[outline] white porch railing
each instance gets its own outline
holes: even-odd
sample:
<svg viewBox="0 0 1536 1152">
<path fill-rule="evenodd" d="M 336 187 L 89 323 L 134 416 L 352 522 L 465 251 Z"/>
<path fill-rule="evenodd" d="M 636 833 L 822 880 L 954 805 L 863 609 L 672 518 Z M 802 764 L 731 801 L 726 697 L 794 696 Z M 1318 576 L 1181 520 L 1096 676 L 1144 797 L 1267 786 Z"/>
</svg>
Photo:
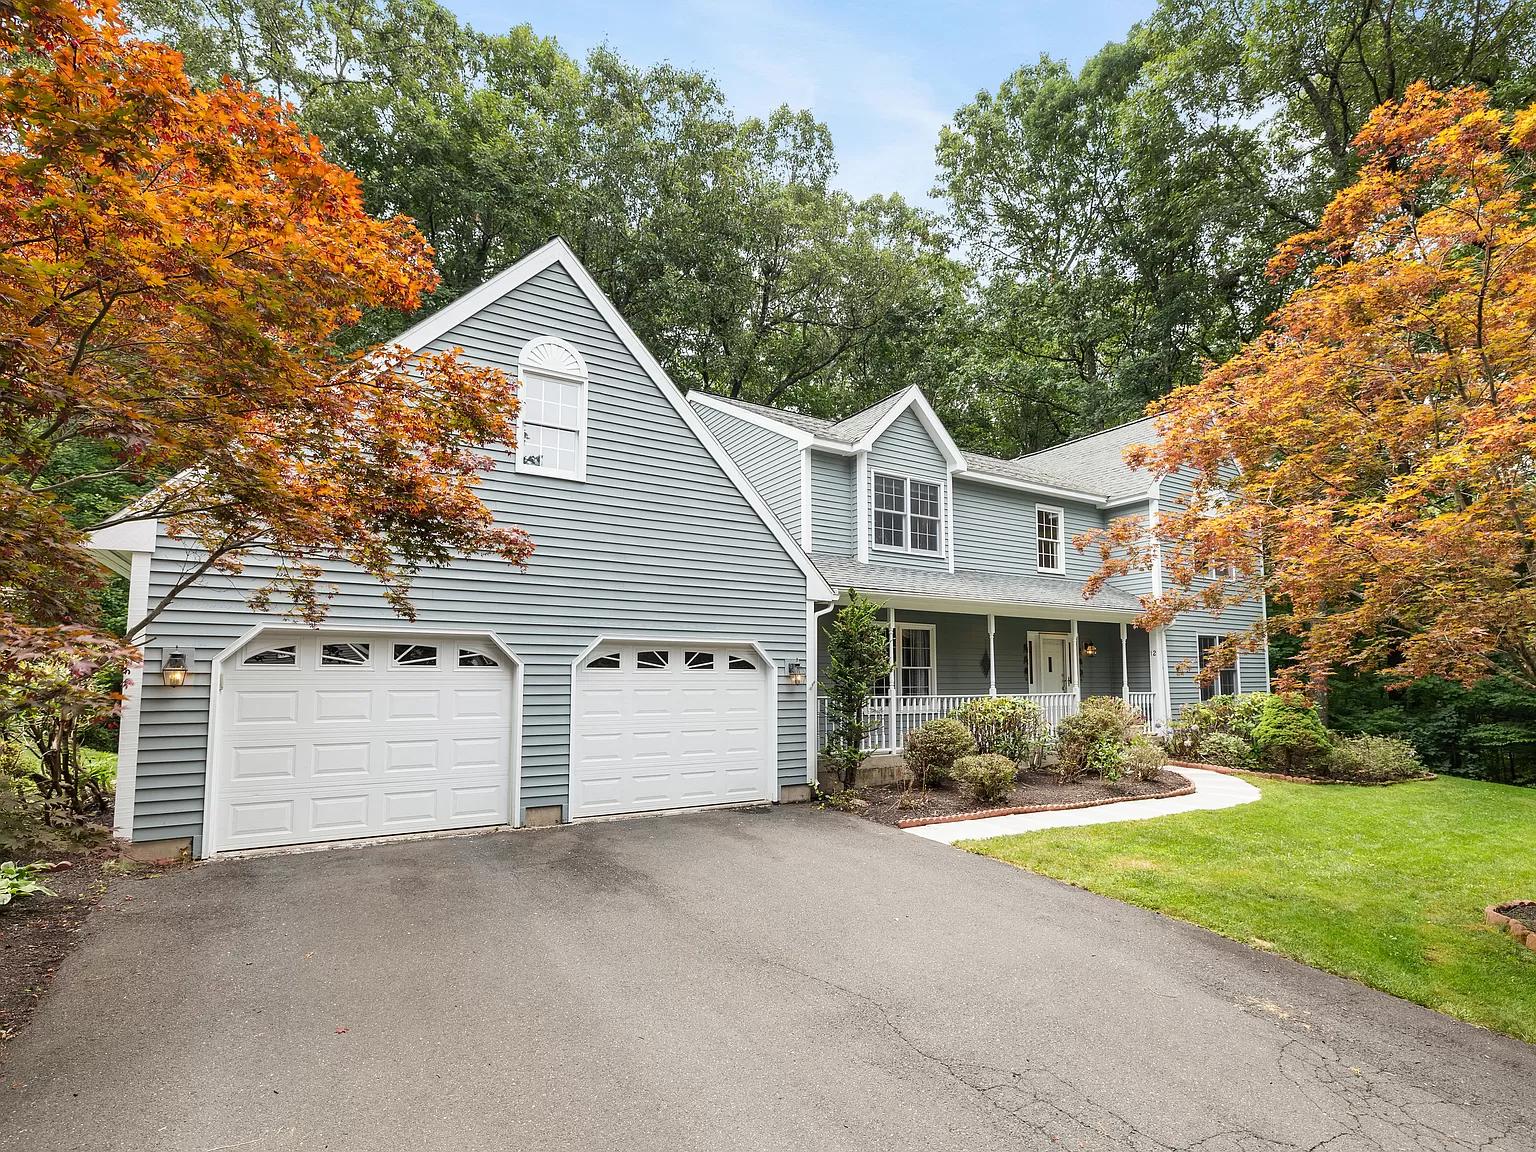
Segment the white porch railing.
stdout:
<svg viewBox="0 0 1536 1152">
<path fill-rule="evenodd" d="M 864 750 L 871 753 L 899 750 L 903 746 L 907 732 L 931 720 L 946 716 L 967 701 L 989 698 L 983 695 L 904 696 L 895 697 L 894 733 L 892 722 L 892 698 L 884 696 L 870 698 L 866 717 L 876 726 L 866 738 Z M 1033 702 L 1040 710 L 1049 730 L 1053 733 L 1060 721 L 1076 713 L 1080 701 L 1075 692 L 1042 694 L 1002 694 L 1009 698 Z M 827 697 L 817 696 L 817 739 L 824 745 L 828 727 L 828 702 Z"/>
<path fill-rule="evenodd" d="M 1130 691 L 1127 695 L 1127 702 L 1130 706 L 1140 712 L 1145 721 L 1144 730 L 1148 732 L 1152 732 L 1155 721 L 1155 694 L 1150 691 Z"/>
</svg>

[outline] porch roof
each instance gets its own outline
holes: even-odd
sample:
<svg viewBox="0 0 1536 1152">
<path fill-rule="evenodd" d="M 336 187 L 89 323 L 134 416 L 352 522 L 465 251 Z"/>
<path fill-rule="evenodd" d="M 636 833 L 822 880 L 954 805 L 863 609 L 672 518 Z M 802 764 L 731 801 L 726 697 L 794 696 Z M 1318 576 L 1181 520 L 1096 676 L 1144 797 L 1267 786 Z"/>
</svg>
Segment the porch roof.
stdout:
<svg viewBox="0 0 1536 1152">
<path fill-rule="evenodd" d="M 1085 599 L 1083 583 L 1063 577 L 1019 575 L 973 570 L 948 571 L 859 562 L 853 557 L 815 553 L 811 558 L 833 590 L 841 593 L 850 588 L 869 594 L 942 600 L 1048 607 L 1054 609 L 1092 609 L 1104 612 L 1135 614 L 1141 611 L 1140 599 L 1130 593 L 1107 587 Z"/>
</svg>

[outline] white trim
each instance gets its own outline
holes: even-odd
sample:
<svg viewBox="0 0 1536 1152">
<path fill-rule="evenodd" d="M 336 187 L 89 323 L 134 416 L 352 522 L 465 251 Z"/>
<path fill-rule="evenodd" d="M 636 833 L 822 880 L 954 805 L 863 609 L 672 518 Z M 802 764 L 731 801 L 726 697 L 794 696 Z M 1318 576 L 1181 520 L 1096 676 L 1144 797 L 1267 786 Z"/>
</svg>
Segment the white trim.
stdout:
<svg viewBox="0 0 1536 1152">
<path fill-rule="evenodd" d="M 995 697 L 997 693 L 996 660 L 995 645 L 996 619 L 995 614 L 988 613 L 987 618 L 989 695 Z"/>
<path fill-rule="evenodd" d="M 948 554 L 946 526 L 947 520 L 946 484 L 889 470 L 872 468 L 870 472 L 870 503 L 866 510 L 870 523 L 868 537 L 873 551 L 889 555 L 902 556 L 943 558 Z M 874 519 L 877 510 L 874 503 L 877 490 L 877 483 L 879 479 L 898 480 L 902 483 L 903 506 L 902 511 L 902 545 L 881 544 L 878 540 Z M 932 550 L 915 548 L 911 544 L 911 522 L 913 517 L 911 487 L 915 483 L 922 483 L 935 489 L 940 508 L 938 517 L 922 517 L 937 520 L 936 531 L 938 549 Z M 950 571 L 954 567 L 950 557 Z"/>
<path fill-rule="evenodd" d="M 833 602 L 819 608 L 807 602 L 807 657 L 806 710 L 807 755 L 806 777 L 807 783 L 815 784 L 817 780 L 820 748 L 817 700 L 818 686 L 819 646 L 818 623 L 821 617 L 830 613 L 838 606 Z"/>
<path fill-rule="evenodd" d="M 800 542 L 803 549 L 808 554 L 814 551 L 813 528 L 812 463 L 809 448 L 802 446 L 800 453 Z"/>
<path fill-rule="evenodd" d="M 1122 701 L 1128 704 L 1129 700 L 1128 635 L 1128 628 L 1125 622 L 1121 622 L 1119 628 L 1121 675 L 1121 689 Z"/>
<path fill-rule="evenodd" d="M 396 339 L 395 343 L 416 352 L 540 273 L 557 264 L 561 265 L 738 490 L 807 579 L 806 598 L 825 601 L 836 597 L 820 573 L 711 433 L 693 408 L 564 241 L 557 237 L 445 308 L 423 319 Z"/>
<path fill-rule="evenodd" d="M 989 611 L 1008 618 L 1024 618 L 1067 621 L 1074 616 L 1085 621 L 1118 623 L 1122 621 L 1133 622 L 1139 615 L 1139 609 L 1107 609 L 1094 607 L 1086 603 L 1081 607 L 1044 604 L 1038 602 L 1001 600 L 996 598 L 908 594 L 887 591 L 874 587 L 856 586 L 861 594 L 880 603 L 908 611 L 971 614 L 983 614 Z M 839 603 L 847 603 L 845 596 L 839 598 Z"/>
<path fill-rule="evenodd" d="M 1035 571 L 1042 574 L 1059 575 L 1066 575 L 1066 520 L 1064 507 L 1036 502 L 1034 512 L 1034 537 Z M 1039 525 L 1041 511 L 1054 514 L 1057 519 L 1058 538 L 1056 538 L 1058 567 L 1045 567 L 1040 564 L 1040 539 Z"/>
<path fill-rule="evenodd" d="M 941 695 L 938 680 L 937 625 L 929 623 L 907 622 L 897 620 L 894 627 L 892 684 L 894 694 L 898 700 L 908 694 L 901 691 L 900 675 L 905 666 L 901 664 L 901 633 L 908 631 L 926 631 L 929 635 L 929 663 L 926 668 L 929 673 L 929 692 L 913 694 L 919 696 L 932 696 Z"/>
<path fill-rule="evenodd" d="M 1075 616 L 1070 620 L 1070 644 L 1071 652 L 1069 660 L 1069 665 L 1071 670 L 1072 688 L 1080 700 L 1082 695 L 1081 682 L 1081 659 L 1078 620 Z"/>
<path fill-rule="evenodd" d="M 532 463 L 523 455 L 525 412 L 520 402 L 517 420 L 517 446 L 513 461 L 515 472 L 583 482 L 586 480 L 589 379 L 586 363 L 578 351 L 565 340 L 551 335 L 540 335 L 528 341 L 518 355 L 517 379 L 520 401 L 529 374 L 561 384 L 573 384 L 579 387 L 576 428 L 572 429 L 556 426 L 561 431 L 574 431 L 578 442 L 575 468 L 569 470 L 541 463 Z"/>
<path fill-rule="evenodd" d="M 140 659 L 125 667 L 122 690 L 123 700 L 119 721 L 117 770 L 115 787 L 113 836 L 130 842 L 133 837 L 137 769 L 145 662 L 141 651 Z M 152 551 L 132 552 L 126 615 L 127 621 L 140 621 L 147 615 Z"/>
<path fill-rule="evenodd" d="M 1111 503 L 1101 494 L 1059 487 L 1037 482 L 1021 480 L 968 469 L 954 473 L 965 480 L 1052 498 L 1069 500 L 1099 509 L 1119 506 L 1129 502 L 1123 498 Z"/>
<path fill-rule="evenodd" d="M 870 525 L 867 511 L 872 501 L 868 457 L 866 452 L 860 452 L 856 458 L 855 467 L 856 531 L 856 540 L 857 560 L 861 563 L 868 563 L 870 548 Z"/>
<path fill-rule="evenodd" d="M 917 385 L 910 385 L 906 391 L 902 400 L 892 406 L 869 431 L 864 434 L 855 446 L 861 450 L 869 450 L 903 413 L 915 408 L 918 418 L 944 457 L 951 472 L 965 472 L 967 465 L 963 454 Z"/>
<path fill-rule="evenodd" d="M 946 478 L 943 497 L 944 502 L 942 531 L 944 552 L 947 557 L 947 569 L 952 574 L 956 569 L 956 551 L 954 535 L 954 474 L 950 473 Z"/>
<path fill-rule="evenodd" d="M 1072 666 L 1075 648 L 1074 637 L 1076 622 L 1075 618 L 1070 621 L 1071 629 L 1067 632 L 1041 631 L 1030 630 L 1025 633 L 1030 646 L 1031 664 L 1029 671 L 1029 685 L 1030 693 L 1053 694 L 1059 690 L 1052 688 L 1048 693 L 1041 690 L 1040 666 L 1042 643 L 1045 639 L 1062 640 L 1068 653 L 1068 684 L 1059 691 L 1070 692 L 1074 691 L 1075 671 Z"/>
<path fill-rule="evenodd" d="M 723 413 L 733 418 L 791 440 L 801 449 L 805 449 L 816 441 L 816 437 L 812 434 L 796 428 L 791 425 L 766 417 L 755 411 L 744 408 L 716 395 L 692 388 L 685 397 L 689 403 Z"/>
<path fill-rule="evenodd" d="M 217 769 L 215 763 L 220 737 L 219 706 L 225 662 L 228 658 L 262 634 L 270 631 L 302 636 L 329 632 L 372 635 L 414 635 L 468 637 L 487 640 L 511 662 L 513 698 L 511 719 L 509 821 L 507 827 L 521 827 L 521 767 L 522 762 L 524 662 L 497 634 L 489 630 L 436 626 L 418 626 L 402 620 L 396 626 L 358 625 L 329 622 L 316 627 L 280 622 L 263 622 L 249 628 L 217 653 L 211 661 L 208 701 L 209 714 L 207 743 L 205 750 L 203 811 L 199 857 L 206 860 L 216 855 Z"/>
<path fill-rule="evenodd" d="M 575 676 L 582 663 L 600 646 L 612 644 L 699 645 L 750 648 L 763 661 L 766 683 L 768 743 L 763 796 L 770 802 L 778 801 L 779 739 L 778 714 L 779 668 L 762 644 L 749 638 L 712 635 L 674 634 L 623 635 L 601 634 L 581 650 L 570 662 L 569 699 L 575 699 Z M 574 817 L 571 793 L 572 767 L 570 753 L 575 716 L 572 708 L 567 729 L 567 795 L 563 810 L 568 821 L 610 818 L 623 815 L 648 815 L 660 813 L 615 813 L 600 817 Z M 675 811 L 697 811 L 698 806 Z M 813 684 L 813 678 L 808 671 L 807 682 Z"/>
</svg>

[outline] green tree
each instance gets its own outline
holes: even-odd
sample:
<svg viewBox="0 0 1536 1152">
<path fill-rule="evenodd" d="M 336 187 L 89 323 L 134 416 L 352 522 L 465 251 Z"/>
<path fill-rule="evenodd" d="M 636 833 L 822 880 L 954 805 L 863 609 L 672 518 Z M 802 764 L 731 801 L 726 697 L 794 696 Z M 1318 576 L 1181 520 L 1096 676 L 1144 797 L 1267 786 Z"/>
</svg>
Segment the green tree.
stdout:
<svg viewBox="0 0 1536 1152">
<path fill-rule="evenodd" d="M 868 714 L 870 695 L 879 679 L 891 673 L 888 627 L 878 618 L 879 607 L 850 589 L 848 604 L 836 610 L 826 632 L 828 667 L 818 686 L 828 702 L 828 729 L 821 752 L 836 770 L 844 787 L 852 787 L 857 769 L 865 757 L 864 743 L 875 727 Z"/>
</svg>

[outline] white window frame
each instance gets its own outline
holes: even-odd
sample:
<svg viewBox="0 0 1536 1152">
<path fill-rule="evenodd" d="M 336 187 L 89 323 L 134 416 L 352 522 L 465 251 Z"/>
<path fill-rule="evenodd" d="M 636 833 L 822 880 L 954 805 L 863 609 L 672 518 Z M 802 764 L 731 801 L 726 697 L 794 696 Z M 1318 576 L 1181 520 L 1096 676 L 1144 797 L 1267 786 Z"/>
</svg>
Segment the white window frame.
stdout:
<svg viewBox="0 0 1536 1152">
<path fill-rule="evenodd" d="M 1241 696 L 1240 666 L 1237 652 L 1233 654 L 1235 658 L 1231 664 L 1217 672 L 1215 680 L 1209 688 L 1211 694 L 1207 696 L 1207 686 L 1197 680 L 1201 703 L 1214 699 L 1219 696 Z M 1229 635 L 1208 634 L 1197 634 L 1196 641 L 1197 670 L 1203 673 L 1205 646 L 1203 642 L 1209 640 L 1215 641 L 1212 648 L 1226 643 L 1233 638 Z M 1230 674 L 1232 691 L 1228 692 L 1221 688 L 1222 679 Z"/>
<path fill-rule="evenodd" d="M 1035 562 L 1035 570 L 1041 573 L 1059 575 L 1066 575 L 1065 553 L 1066 543 L 1066 521 L 1064 508 L 1060 506 L 1037 503 L 1035 507 L 1034 530 L 1033 535 Z M 1040 518 L 1042 512 L 1052 514 L 1056 517 L 1057 529 L 1056 552 L 1057 566 L 1047 567 L 1040 563 Z"/>
<path fill-rule="evenodd" d="M 585 482 L 588 439 L 588 409 L 589 377 L 585 363 L 579 353 L 564 340 L 553 336 L 541 336 L 529 341 L 519 355 L 518 366 L 519 396 L 525 390 L 530 376 L 557 384 L 572 384 L 578 387 L 576 426 L 572 428 L 557 427 L 577 435 L 576 465 L 571 470 L 544 464 L 541 457 L 525 451 L 525 414 L 520 405 L 517 424 L 518 445 L 513 459 L 516 472 Z"/>
<path fill-rule="evenodd" d="M 900 553 L 941 558 L 947 557 L 946 511 L 948 504 L 946 497 L 946 486 L 943 482 L 876 470 L 871 470 L 868 488 L 868 537 L 871 550 L 889 553 Z M 900 482 L 903 503 L 901 514 L 901 545 L 879 543 L 876 519 L 879 484 L 881 480 Z M 935 549 L 917 548 L 912 546 L 912 487 L 914 483 L 929 485 L 934 490 L 938 515 L 922 517 L 935 523 L 937 545 Z"/>
</svg>

